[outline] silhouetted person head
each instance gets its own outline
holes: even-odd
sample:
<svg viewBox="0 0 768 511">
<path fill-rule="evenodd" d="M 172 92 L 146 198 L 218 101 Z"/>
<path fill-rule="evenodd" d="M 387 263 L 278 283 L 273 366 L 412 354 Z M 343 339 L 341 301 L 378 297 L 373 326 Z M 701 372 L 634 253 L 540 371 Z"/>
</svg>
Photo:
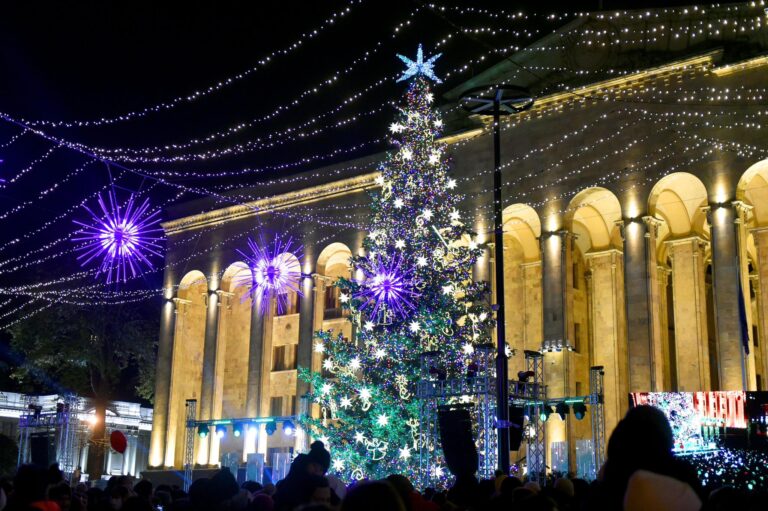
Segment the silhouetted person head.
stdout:
<svg viewBox="0 0 768 511">
<path fill-rule="evenodd" d="M 18 505 L 27 505 L 33 502 L 38 501 L 45 500 L 48 481 L 46 470 L 36 465 L 22 465 L 18 470 L 14 480 L 13 504 Z"/>
<path fill-rule="evenodd" d="M 241 488 L 247 491 L 252 495 L 262 490 L 263 488 L 262 484 L 255 481 L 249 481 L 244 482 L 241 486 Z"/>
<path fill-rule="evenodd" d="M 132 496 L 127 499 L 123 505 L 121 511 L 154 511 L 153 507 L 149 501 L 137 495 L 138 496 Z"/>
<path fill-rule="evenodd" d="M 406 509 L 402 500 L 391 484 L 385 481 L 376 481 L 362 484 L 350 490 L 342 504 L 341 511 L 405 511 Z"/>
<path fill-rule="evenodd" d="M 607 457 L 608 461 L 620 459 L 637 463 L 663 463 L 671 458 L 674 441 L 672 430 L 666 417 L 659 409 L 651 406 L 640 406 L 630 409 L 614 430 L 608 442 Z M 632 455 L 632 460 L 625 458 Z"/>
<path fill-rule="evenodd" d="M 136 495 L 145 500 L 149 502 L 152 497 L 153 493 L 153 486 L 151 482 L 145 479 L 138 482 L 134 485 L 134 491 Z"/>
<path fill-rule="evenodd" d="M 234 476 L 231 472 L 229 468 L 225 467 L 216 472 L 211 478 L 209 487 L 209 491 L 214 502 L 218 504 L 227 500 L 233 497 L 239 493 L 240 488 Z"/>
<path fill-rule="evenodd" d="M 629 410 L 625 416 L 618 424 L 611 435 L 607 448 L 607 460 L 604 469 L 604 478 L 601 491 L 604 504 L 614 508 L 622 506 L 629 479 L 637 470 L 644 470 L 656 474 L 668 476 L 688 484 L 695 490 L 700 488 L 695 470 L 685 462 L 673 457 L 674 437 L 667 418 L 659 409 L 649 406 L 639 406 Z"/>
<path fill-rule="evenodd" d="M 307 479 L 302 489 L 303 490 L 302 503 L 305 504 L 322 504 L 327 506 L 331 506 L 331 490 L 328 481 L 325 477 L 316 475 L 310 475 Z"/>
<path fill-rule="evenodd" d="M 331 459 L 330 453 L 325 448 L 324 443 L 318 440 L 314 442 L 310 445 L 310 450 L 307 454 L 307 461 L 308 463 L 307 470 L 314 475 L 324 475 L 330 467 Z"/>
<path fill-rule="evenodd" d="M 386 479 L 398 493 L 407 511 L 411 509 L 411 494 L 414 490 L 412 483 L 405 476 L 397 474 L 391 474 Z"/>
</svg>

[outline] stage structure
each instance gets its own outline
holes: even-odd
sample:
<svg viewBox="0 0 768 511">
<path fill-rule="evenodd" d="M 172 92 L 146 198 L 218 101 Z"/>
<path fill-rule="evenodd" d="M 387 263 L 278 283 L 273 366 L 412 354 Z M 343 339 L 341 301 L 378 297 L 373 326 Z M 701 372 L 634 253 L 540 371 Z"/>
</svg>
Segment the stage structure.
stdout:
<svg viewBox="0 0 768 511">
<path fill-rule="evenodd" d="M 575 406 L 581 405 L 585 408 L 589 407 L 591 426 L 593 457 L 592 458 L 593 467 L 591 478 L 595 478 L 605 459 L 606 437 L 604 402 L 604 366 L 592 366 L 590 370 L 590 393 L 587 395 L 551 398 L 546 398 L 546 387 L 540 392 L 541 400 L 529 401 L 528 425 L 526 430 L 528 434 L 528 471 L 530 479 L 545 482 L 546 475 L 545 452 L 546 439 L 545 434 L 545 422 L 552 411 L 559 411 L 557 407 L 565 405 L 565 415 L 573 408 L 573 416 L 580 420 L 584 417 L 576 417 L 576 411 Z M 543 355 L 536 352 L 526 351 L 526 359 L 529 371 L 542 371 L 537 377 L 543 379 Z"/>
<path fill-rule="evenodd" d="M 421 354 L 421 379 L 417 384 L 417 397 L 420 401 L 420 411 L 418 429 L 418 437 L 414 437 L 414 442 L 418 443 L 419 455 L 419 484 L 421 488 L 434 487 L 444 475 L 445 469 L 438 464 L 440 459 L 440 436 L 438 414 L 442 410 L 469 406 L 471 414 L 476 423 L 474 431 L 478 446 L 479 476 L 483 478 L 492 478 L 497 467 L 497 435 L 495 421 L 496 416 L 494 362 L 494 350 L 491 345 L 475 346 L 472 368 L 465 377 L 447 379 L 441 376 L 441 371 L 437 365 L 438 353 L 433 351 Z"/>
<path fill-rule="evenodd" d="M 527 471 L 529 479 L 543 483 L 546 477 L 546 439 L 544 422 L 540 418 L 546 399 L 547 388 L 544 384 L 544 370 L 543 355 L 537 351 L 525 350 L 526 375 L 533 381 L 509 380 L 509 394 L 510 406 L 522 406 L 525 411 L 526 422 L 523 428 L 526 444 Z"/>
<path fill-rule="evenodd" d="M 197 420 L 197 400 L 193 399 L 186 400 L 185 405 L 186 414 L 185 427 L 185 444 L 183 464 L 184 470 L 184 490 L 187 492 L 193 480 L 193 471 L 195 467 L 195 445 L 196 437 L 216 434 L 219 428 L 231 426 L 235 436 L 240 436 L 253 426 L 266 425 L 266 432 L 270 435 L 274 433 L 278 424 L 282 424 L 283 432 L 288 428 L 292 429 L 292 434 L 300 438 L 295 448 L 299 451 L 307 451 L 308 447 L 305 433 L 298 429 L 299 417 L 307 411 L 307 400 L 302 397 L 299 415 L 243 418 L 236 418 Z"/>
<path fill-rule="evenodd" d="M 57 402 L 55 411 L 45 411 L 32 399 L 28 399 L 28 405 L 29 413 L 21 415 L 19 419 L 19 440 L 18 465 L 33 462 L 32 447 L 32 437 L 44 437 L 47 444 L 49 438 L 53 438 L 55 447 L 55 460 L 64 474 L 71 474 L 79 463 L 79 454 L 84 436 L 84 429 L 80 424 L 79 416 L 81 409 L 81 400 L 75 395 L 69 394 L 64 396 Z"/>
</svg>

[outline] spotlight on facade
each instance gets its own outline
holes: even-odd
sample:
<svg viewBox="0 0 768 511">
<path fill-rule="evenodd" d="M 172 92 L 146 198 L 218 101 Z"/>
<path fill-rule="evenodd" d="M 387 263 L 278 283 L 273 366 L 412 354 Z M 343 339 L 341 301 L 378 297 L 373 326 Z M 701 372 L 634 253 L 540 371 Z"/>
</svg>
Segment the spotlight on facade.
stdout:
<svg viewBox="0 0 768 511">
<path fill-rule="evenodd" d="M 295 432 L 296 430 L 295 426 L 292 421 L 287 421 L 283 422 L 283 431 L 284 435 L 288 436 L 292 436 Z"/>
<path fill-rule="evenodd" d="M 234 437 L 238 437 L 242 436 L 244 427 L 245 426 L 241 423 L 234 423 L 233 426 L 233 433 Z"/>
<path fill-rule="evenodd" d="M 198 427 L 198 434 L 201 438 L 205 438 L 208 436 L 209 432 L 209 428 L 207 425 L 203 424 L 199 426 Z"/>
<path fill-rule="evenodd" d="M 216 436 L 221 439 L 222 438 L 226 435 L 227 428 L 226 425 L 217 425 L 215 428 Z"/>
<path fill-rule="evenodd" d="M 268 422 L 265 426 L 266 433 L 271 436 L 275 433 L 276 429 L 276 427 L 275 422 Z"/>
<path fill-rule="evenodd" d="M 551 406 L 545 406 L 541 409 L 539 418 L 542 422 L 546 422 L 553 411 Z"/>
<path fill-rule="evenodd" d="M 565 421 L 567 416 L 569 412 L 569 407 L 566 403 L 562 402 L 557 404 L 556 409 L 557 414 L 558 414 L 563 421 Z"/>
<path fill-rule="evenodd" d="M 577 420 L 581 420 L 585 417 L 587 409 L 586 405 L 582 402 L 578 402 L 578 403 L 573 404 L 573 413 L 575 417 Z"/>
</svg>

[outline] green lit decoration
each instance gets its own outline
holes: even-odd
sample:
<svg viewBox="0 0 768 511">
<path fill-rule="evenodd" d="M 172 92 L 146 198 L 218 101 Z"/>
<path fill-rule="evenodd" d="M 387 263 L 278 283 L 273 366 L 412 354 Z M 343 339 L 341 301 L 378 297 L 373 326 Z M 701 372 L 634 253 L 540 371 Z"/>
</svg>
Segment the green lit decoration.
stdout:
<svg viewBox="0 0 768 511">
<path fill-rule="evenodd" d="M 449 177 L 445 146 L 438 142 L 443 123 L 434 107 L 427 72 L 414 73 L 395 121 L 389 126 L 395 148 L 381 165 L 377 191 L 372 195 L 372 217 L 363 246 L 365 255 L 351 258 L 353 279 L 340 279 L 334 284 L 340 288 L 342 304 L 357 327 L 355 339 L 346 339 L 337 331 L 316 332 L 315 353 L 323 357 L 321 373 L 300 368 L 299 377 L 311 384 L 310 400 L 320 412 L 318 417 L 300 417 L 302 427 L 329 447 L 333 462 L 330 470 L 346 481 L 365 478 L 381 478 L 394 472 L 418 478 L 418 451 L 423 440 L 419 432 L 419 403 L 416 397 L 416 384 L 420 376 L 419 354 L 437 350 L 436 370 L 450 378 L 467 376 L 474 345 L 489 343 L 493 321 L 488 302 L 488 285 L 472 281 L 472 267 L 482 253 L 475 235 L 468 230 L 458 209 L 460 196 L 453 192 L 457 182 Z M 439 459 L 432 470 L 441 474 L 450 475 Z"/>
</svg>

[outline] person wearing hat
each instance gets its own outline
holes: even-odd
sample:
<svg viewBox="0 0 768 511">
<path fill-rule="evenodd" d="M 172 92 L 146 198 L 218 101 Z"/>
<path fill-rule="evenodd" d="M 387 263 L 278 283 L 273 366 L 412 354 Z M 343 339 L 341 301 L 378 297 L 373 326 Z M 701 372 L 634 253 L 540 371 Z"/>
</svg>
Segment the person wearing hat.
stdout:
<svg viewBox="0 0 768 511">
<path fill-rule="evenodd" d="M 331 464 L 331 455 L 320 440 L 313 442 L 310 446 L 310 450 L 307 454 L 307 471 L 311 474 L 320 476 L 324 476 Z"/>
</svg>

